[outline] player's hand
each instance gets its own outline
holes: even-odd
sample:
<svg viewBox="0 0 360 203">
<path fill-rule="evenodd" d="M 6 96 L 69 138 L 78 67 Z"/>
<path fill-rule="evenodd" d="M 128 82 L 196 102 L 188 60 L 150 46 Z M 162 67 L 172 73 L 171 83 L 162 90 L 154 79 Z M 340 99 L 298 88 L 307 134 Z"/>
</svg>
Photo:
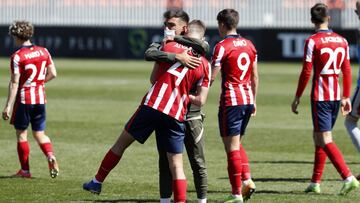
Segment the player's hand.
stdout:
<svg viewBox="0 0 360 203">
<path fill-rule="evenodd" d="M 190 50 L 185 50 L 185 51 L 179 54 L 176 54 L 176 60 L 180 62 L 182 64 L 189 68 L 194 69 L 198 67 L 201 63 L 201 59 L 193 56 L 190 56 L 187 52 Z"/>
<path fill-rule="evenodd" d="M 256 112 L 257 108 L 256 107 L 256 103 L 254 103 L 254 108 L 252 112 L 251 116 L 256 116 Z"/>
<path fill-rule="evenodd" d="M 352 109 L 351 105 L 350 98 L 344 98 L 342 99 L 341 100 L 341 111 L 343 116 L 344 116 L 350 113 Z"/>
<path fill-rule="evenodd" d="M 298 114 L 297 108 L 300 102 L 300 98 L 296 97 L 295 96 L 293 103 L 292 101 L 291 109 L 292 107 L 292 112 L 296 114 Z"/>
<path fill-rule="evenodd" d="M 2 113 L 2 116 L 3 120 L 8 120 L 10 117 L 10 107 L 5 107 Z"/>
</svg>

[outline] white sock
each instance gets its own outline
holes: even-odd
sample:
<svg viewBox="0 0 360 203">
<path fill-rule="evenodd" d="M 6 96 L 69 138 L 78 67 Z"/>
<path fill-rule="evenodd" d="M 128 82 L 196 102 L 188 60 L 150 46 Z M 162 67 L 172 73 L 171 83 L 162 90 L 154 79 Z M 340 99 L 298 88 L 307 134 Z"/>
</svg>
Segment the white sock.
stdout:
<svg viewBox="0 0 360 203">
<path fill-rule="evenodd" d="M 350 182 L 354 179 L 352 178 L 355 178 L 353 175 L 348 177 L 343 181 L 346 183 Z"/>
<path fill-rule="evenodd" d="M 248 185 L 250 182 L 251 181 L 252 181 L 251 177 L 250 179 L 244 180 L 243 183 L 244 185 Z"/>
<path fill-rule="evenodd" d="M 203 199 L 198 199 L 198 203 L 207 203 L 207 199 L 205 198 Z"/>
<path fill-rule="evenodd" d="M 99 181 L 94 177 L 92 181 L 95 183 L 101 184 L 103 183 Z"/>
<path fill-rule="evenodd" d="M 318 186 L 320 186 L 320 183 L 316 183 L 312 182 L 309 184 L 313 187 Z"/>
<path fill-rule="evenodd" d="M 171 203 L 171 198 L 161 198 L 160 201 L 160 203 Z"/>
<path fill-rule="evenodd" d="M 232 194 L 233 197 L 238 198 L 242 198 L 242 197 L 241 193 L 240 195 L 236 194 Z"/>
</svg>

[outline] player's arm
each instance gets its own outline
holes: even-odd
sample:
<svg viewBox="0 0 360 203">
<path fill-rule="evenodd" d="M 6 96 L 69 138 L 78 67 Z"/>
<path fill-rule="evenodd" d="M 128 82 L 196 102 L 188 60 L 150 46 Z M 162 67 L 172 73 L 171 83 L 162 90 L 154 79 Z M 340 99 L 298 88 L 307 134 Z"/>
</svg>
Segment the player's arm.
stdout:
<svg viewBox="0 0 360 203">
<path fill-rule="evenodd" d="M 53 63 L 51 64 L 47 67 L 47 72 L 45 78 L 45 83 L 48 82 L 53 79 L 57 77 L 57 72 L 54 64 Z"/>
<path fill-rule="evenodd" d="M 8 120 L 10 117 L 10 111 L 12 106 L 13 106 L 18 90 L 20 75 L 19 73 L 11 73 L 11 78 L 8 87 L 8 95 L 6 103 L 2 113 L 2 117 L 4 120 Z"/>
<path fill-rule="evenodd" d="M 257 91 L 259 83 L 259 79 L 257 67 L 257 61 L 254 61 L 252 70 L 251 79 L 251 85 L 253 93 L 254 99 L 254 110 L 252 114 L 254 117 L 256 114 L 256 103 Z"/>
<path fill-rule="evenodd" d="M 294 100 L 293 99 L 292 106 L 292 112 L 296 114 L 298 114 L 297 108 L 300 102 L 300 98 L 302 95 L 311 76 L 311 73 L 313 64 L 312 59 L 313 55 L 314 41 L 310 40 L 310 41 L 307 40 L 305 44 L 304 51 L 303 67 L 299 78 L 297 89 Z"/>
<path fill-rule="evenodd" d="M 197 90 L 195 95 L 190 94 L 189 97 L 191 103 L 198 106 L 203 106 L 206 102 L 207 97 L 209 89 L 208 87 L 200 86 L 199 87 L 198 85 Z"/>
<path fill-rule="evenodd" d="M 164 62 L 173 63 L 177 62 L 177 61 L 186 66 L 190 68 L 195 68 L 199 66 L 201 62 L 197 57 L 194 57 L 187 54 L 187 50 L 185 50 L 181 53 L 172 53 L 161 51 L 161 44 L 157 43 L 152 43 L 149 47 L 145 52 L 145 60 L 150 61 Z"/>
<path fill-rule="evenodd" d="M 352 108 L 350 99 L 351 89 L 352 78 L 351 73 L 351 69 L 349 53 L 349 48 L 347 45 L 346 58 L 341 67 L 342 72 L 343 76 L 343 95 L 341 101 L 341 110 L 343 115 L 346 115 L 351 112 Z"/>
<path fill-rule="evenodd" d="M 205 55 L 209 50 L 209 44 L 205 41 L 194 38 L 186 37 L 187 36 L 182 36 L 178 35 L 180 36 L 175 36 L 174 39 L 177 42 L 186 46 L 191 47 L 197 52 L 202 55 Z"/>
<path fill-rule="evenodd" d="M 219 72 L 221 68 L 221 62 L 224 55 L 224 47 L 218 44 L 217 44 L 214 49 L 212 59 L 212 72 L 210 81 L 210 85 L 212 85 L 212 84 Z"/>
</svg>

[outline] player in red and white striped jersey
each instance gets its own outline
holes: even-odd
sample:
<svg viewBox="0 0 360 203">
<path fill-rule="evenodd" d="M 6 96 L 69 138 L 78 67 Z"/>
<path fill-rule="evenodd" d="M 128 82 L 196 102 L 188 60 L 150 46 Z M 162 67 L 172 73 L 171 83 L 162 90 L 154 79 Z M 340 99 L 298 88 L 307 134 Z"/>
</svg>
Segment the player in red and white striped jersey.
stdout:
<svg viewBox="0 0 360 203">
<path fill-rule="evenodd" d="M 27 139 L 27 127 L 31 123 L 33 135 L 47 158 L 49 164 L 50 176 L 54 179 L 58 174 L 59 170 L 50 139 L 44 132 L 46 123 L 45 122 L 46 117 L 45 106 L 46 100 L 44 84 L 52 79 L 56 77 L 56 69 L 49 53 L 46 48 L 33 45 L 30 40 L 33 34 L 33 27 L 31 23 L 24 21 L 15 21 L 9 28 L 9 34 L 14 38 L 16 46 L 22 46 L 11 57 L 11 80 L 9 84 L 9 92 L 7 101 L 2 114 L 3 120 L 9 120 L 11 108 L 13 107 L 11 122 L 15 128 L 18 141 L 18 152 L 21 165 L 21 170 L 15 175 L 22 177 L 31 177 L 29 165 L 29 145 Z"/>
<path fill-rule="evenodd" d="M 257 60 L 257 52 L 252 42 L 237 34 L 236 28 L 239 20 L 239 13 L 233 9 L 225 9 L 218 13 L 217 17 L 219 33 L 224 39 L 215 46 L 212 58 L 213 72 L 212 81 L 220 70 L 222 78 L 221 84 L 222 90 L 220 97 L 220 104 L 218 116 L 220 133 L 224 144 L 228 159 L 228 170 L 229 178 L 232 188 L 232 193 L 226 201 L 226 203 L 235 202 L 240 202 L 244 199 L 249 199 L 251 195 L 255 190 L 255 185 L 251 178 L 249 165 L 247 155 L 245 150 L 241 143 L 242 138 L 245 133 L 246 127 L 250 119 L 251 115 L 255 115 L 256 111 L 256 92 L 258 85 Z M 245 185 L 242 191 L 241 187 L 241 179 Z"/>
<path fill-rule="evenodd" d="M 197 86 L 207 87 L 208 88 L 210 84 L 211 66 L 207 60 L 203 57 L 201 57 L 201 64 L 204 70 L 200 68 L 192 69 L 185 67 L 179 62 L 172 64 L 160 62 L 156 72 L 156 78 L 153 79 L 154 83 L 150 90 L 145 96 L 143 100 L 143 105 L 145 105 L 162 112 L 182 122 L 187 111 L 187 106 L 189 102 L 189 98 L 188 96 L 192 85 L 197 81 Z M 178 53 L 182 53 L 187 47 L 176 42 L 168 42 L 161 50 L 165 52 Z M 188 70 L 192 73 L 187 74 Z"/>
<path fill-rule="evenodd" d="M 317 32 L 306 40 L 304 51 L 303 64 L 303 68 L 299 79 L 298 86 L 294 100 L 292 104 L 292 111 L 296 114 L 298 114 L 297 108 L 299 104 L 301 96 L 310 78 L 312 69 L 314 69 L 313 81 L 311 95 L 312 116 L 314 129 L 313 134 L 315 149 L 315 156 L 313 174 L 310 185 L 306 188 L 305 192 L 311 192 L 320 193 L 320 183 L 327 156 L 329 158 L 345 182 L 340 192 L 341 195 L 345 195 L 352 190 L 359 187 L 359 183 L 351 173 L 344 160 L 342 154 L 333 141 L 331 132 L 336 120 L 340 106 L 344 116 L 351 111 L 350 95 L 351 81 L 351 70 L 349 58 L 349 48 L 346 39 L 328 29 L 329 18 L 328 9 L 324 3 L 319 3 L 311 8 L 311 20 L 315 25 Z M 343 75 L 343 96 L 340 95 L 339 75 L 341 71 Z"/>
<path fill-rule="evenodd" d="M 210 83 L 211 73 L 210 65 L 205 58 L 201 57 L 201 63 L 196 69 L 190 69 L 178 63 L 173 64 L 163 63 L 159 66 L 155 67 L 152 79 L 153 85 L 143 99 L 137 111 L 126 124 L 125 128 L 116 142 L 106 155 L 103 160 L 95 177 L 89 182 L 83 184 L 83 189 L 99 194 L 101 191 L 102 183 L 110 172 L 117 164 L 121 159 L 124 152 L 135 140 L 143 144 L 153 132 L 156 131 L 157 146 L 159 151 L 166 151 L 173 181 L 172 186 L 174 194 L 174 202 L 179 203 L 186 203 L 186 178 L 183 170 L 182 155 L 185 133 L 184 117 L 187 111 L 188 102 L 201 106 L 205 103 Z M 201 39 L 206 31 L 203 23 L 195 23 L 196 29 L 190 29 L 188 36 L 194 38 Z M 163 51 L 168 51 L 182 53 L 189 48 L 175 42 L 171 42 L 164 45 Z M 191 88 L 196 88 L 195 96 L 190 94 Z"/>
</svg>

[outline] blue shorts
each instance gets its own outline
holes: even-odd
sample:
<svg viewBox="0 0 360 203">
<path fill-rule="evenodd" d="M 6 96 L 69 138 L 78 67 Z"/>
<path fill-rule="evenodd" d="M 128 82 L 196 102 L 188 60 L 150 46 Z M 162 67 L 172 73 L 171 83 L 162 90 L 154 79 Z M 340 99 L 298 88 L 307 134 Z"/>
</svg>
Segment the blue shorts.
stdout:
<svg viewBox="0 0 360 203">
<path fill-rule="evenodd" d="M 234 136 L 239 135 L 243 136 L 245 133 L 246 128 L 249 121 L 252 113 L 254 109 L 254 105 L 238 105 L 240 106 L 235 106 L 219 107 L 218 118 L 220 133 L 221 137 L 230 136 Z"/>
<path fill-rule="evenodd" d="M 14 107 L 11 122 L 17 130 L 26 130 L 28 127 L 30 122 L 33 131 L 44 131 L 46 126 L 46 111 L 45 104 L 26 104 L 18 103 L 14 105 Z"/>
<path fill-rule="evenodd" d="M 338 101 L 311 101 L 312 112 L 312 116 L 314 131 L 317 132 L 322 132 L 331 131 L 336 121 L 340 106 L 340 102 Z"/>
<path fill-rule="evenodd" d="M 165 114 L 150 107 L 142 105 L 138 109 L 127 123 L 125 127 L 126 131 L 132 135 L 134 139 L 143 144 L 154 131 L 156 131 L 156 137 L 157 145 L 158 149 L 164 150 L 167 152 L 172 153 L 179 154 L 183 152 L 183 146 L 185 134 L 185 124 Z"/>
</svg>

